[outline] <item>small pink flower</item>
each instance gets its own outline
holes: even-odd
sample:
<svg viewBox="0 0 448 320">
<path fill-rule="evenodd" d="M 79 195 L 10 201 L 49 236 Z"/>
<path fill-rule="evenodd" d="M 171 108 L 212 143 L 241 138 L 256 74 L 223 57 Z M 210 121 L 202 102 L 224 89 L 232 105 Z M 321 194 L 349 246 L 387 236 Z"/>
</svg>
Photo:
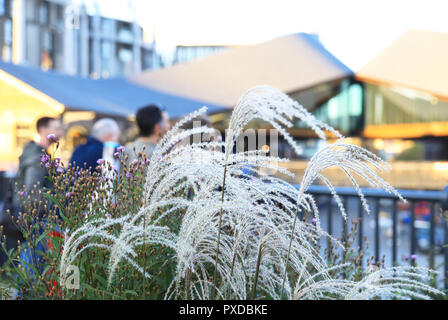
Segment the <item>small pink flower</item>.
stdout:
<svg viewBox="0 0 448 320">
<path fill-rule="evenodd" d="M 415 260 L 419 257 L 415 254 L 413 254 L 412 256 L 411 254 L 411 259 L 414 260 Z"/>
<path fill-rule="evenodd" d="M 73 195 L 72 194 L 71 192 L 67 192 L 66 195 L 67 198 L 69 198 Z"/>
<path fill-rule="evenodd" d="M 125 147 L 123 146 L 121 146 L 117 148 L 117 152 L 120 152 L 121 153 L 125 151 Z"/>
<path fill-rule="evenodd" d="M 115 157 L 113 158 L 119 158 L 120 154 L 119 152 L 115 152 L 113 156 Z"/>
<path fill-rule="evenodd" d="M 312 224 L 316 224 L 317 220 L 314 218 L 311 220 Z"/>
<path fill-rule="evenodd" d="M 99 165 L 102 165 L 104 163 L 104 159 L 98 159 L 96 163 Z"/>
<path fill-rule="evenodd" d="M 47 139 L 53 142 L 57 141 L 57 138 L 55 134 L 49 134 L 47 137 Z"/>
<path fill-rule="evenodd" d="M 404 255 L 403 260 L 408 261 L 409 257 L 407 256 L 405 256 Z"/>
</svg>

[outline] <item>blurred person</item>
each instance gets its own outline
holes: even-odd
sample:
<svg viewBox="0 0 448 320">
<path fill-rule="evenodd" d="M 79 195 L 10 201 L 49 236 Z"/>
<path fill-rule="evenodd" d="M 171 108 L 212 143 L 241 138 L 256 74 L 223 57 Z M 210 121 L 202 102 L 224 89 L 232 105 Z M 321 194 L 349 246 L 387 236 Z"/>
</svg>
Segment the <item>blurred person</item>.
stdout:
<svg viewBox="0 0 448 320">
<path fill-rule="evenodd" d="M 97 167 L 97 160 L 102 159 L 107 160 L 113 163 L 113 154 L 119 145 L 119 138 L 121 131 L 116 121 L 109 118 L 104 118 L 95 122 L 93 126 L 90 134 L 87 138 L 87 142 L 76 147 L 69 162 L 74 166 L 82 168 L 85 165 L 87 169 L 90 167 L 92 171 Z"/>
<path fill-rule="evenodd" d="M 46 201 L 43 197 L 41 199 L 37 192 L 31 192 L 35 186 L 51 188 L 51 181 L 47 179 L 48 171 L 45 166 L 40 165 L 44 156 L 44 151 L 48 151 L 49 147 L 63 136 L 62 124 L 59 119 L 48 117 L 42 117 L 36 122 L 36 127 L 39 137 L 39 142 L 30 141 L 25 147 L 19 159 L 19 167 L 17 177 L 17 184 L 19 189 L 14 198 L 14 203 L 12 212 L 14 216 L 20 209 L 20 204 L 18 192 L 21 188 L 25 187 L 25 191 L 29 194 L 31 201 Z M 34 273 L 28 265 L 34 265 L 42 259 L 39 253 L 33 254 L 26 243 L 24 249 L 20 254 L 21 264 L 29 272 Z M 40 241 L 36 246 L 35 250 L 42 253 L 46 248 Z M 41 217 L 44 213 L 43 208 L 36 213 Z M 34 223 L 37 223 L 37 217 L 33 218 Z M 38 233 L 42 232 L 40 227 Z M 45 206 L 39 206 L 41 209 Z"/>
<path fill-rule="evenodd" d="M 60 139 L 63 135 L 62 123 L 58 119 L 49 117 L 42 117 L 36 122 L 36 127 L 39 137 L 39 142 L 31 141 L 24 147 L 22 154 L 19 159 L 19 167 L 17 175 L 17 179 L 18 187 L 22 189 L 23 185 L 28 192 L 30 190 L 39 182 L 42 187 L 50 187 L 50 182 L 46 177 L 48 174 L 47 169 L 43 166 L 41 166 L 41 156 L 43 156 L 42 150 L 48 151 L 48 149 L 52 143 Z"/>
<path fill-rule="evenodd" d="M 170 119 L 168 113 L 163 110 L 158 106 L 154 104 L 151 104 L 138 110 L 136 114 L 136 120 L 139 131 L 139 137 L 133 142 L 127 145 L 125 152 L 128 157 L 128 163 L 136 160 L 140 152 L 146 155 L 147 159 L 150 159 L 155 148 L 159 141 L 171 128 Z"/>
</svg>

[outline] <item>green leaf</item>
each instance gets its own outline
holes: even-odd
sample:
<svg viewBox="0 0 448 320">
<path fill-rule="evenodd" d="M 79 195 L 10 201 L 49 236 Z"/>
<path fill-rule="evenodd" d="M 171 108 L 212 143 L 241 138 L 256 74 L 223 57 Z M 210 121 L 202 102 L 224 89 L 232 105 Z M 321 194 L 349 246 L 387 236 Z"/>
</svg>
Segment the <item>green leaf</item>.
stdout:
<svg viewBox="0 0 448 320">
<path fill-rule="evenodd" d="M 64 208 L 60 202 L 60 201 L 50 194 L 46 193 L 44 193 L 44 195 L 47 199 L 55 204 L 60 210 L 60 216 L 63 218 L 64 222 L 67 222 L 68 220 L 65 214 Z"/>
<path fill-rule="evenodd" d="M 106 288 L 108 284 L 106 280 L 98 274 L 96 273 L 94 273 L 94 277 L 101 282 L 101 284 L 105 286 Z"/>
</svg>

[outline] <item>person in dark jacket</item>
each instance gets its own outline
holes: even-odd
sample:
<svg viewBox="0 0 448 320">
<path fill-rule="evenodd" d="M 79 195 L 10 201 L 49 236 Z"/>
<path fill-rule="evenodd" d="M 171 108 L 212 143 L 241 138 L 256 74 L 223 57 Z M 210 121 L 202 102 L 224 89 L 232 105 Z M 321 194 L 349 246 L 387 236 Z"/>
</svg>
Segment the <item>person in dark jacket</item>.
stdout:
<svg viewBox="0 0 448 320">
<path fill-rule="evenodd" d="M 31 141 L 24 147 L 22 154 L 19 159 L 19 167 L 17 175 L 17 179 L 18 187 L 21 188 L 25 187 L 25 191 L 29 191 L 39 182 L 42 187 L 49 187 L 49 181 L 46 177 L 48 173 L 46 168 L 41 166 L 41 156 L 43 155 L 42 150 L 47 150 L 53 142 L 58 140 L 62 137 L 63 133 L 61 122 L 57 119 L 49 117 L 44 117 L 37 120 L 36 127 L 39 137 L 39 142 Z"/>
<path fill-rule="evenodd" d="M 62 137 L 63 133 L 61 122 L 57 119 L 49 117 L 44 117 L 37 120 L 36 127 L 39 137 L 38 142 L 30 141 L 25 147 L 19 159 L 19 167 L 17 175 L 17 182 L 19 190 L 16 190 L 16 194 L 13 201 L 15 202 L 13 207 L 19 210 L 20 204 L 18 192 L 27 192 L 33 202 L 45 199 L 36 192 L 32 192 L 36 186 L 50 188 L 52 183 L 47 179 L 48 173 L 47 169 L 41 165 L 41 160 L 44 155 L 43 151 L 47 151 L 51 145 Z M 38 265 L 41 260 L 41 256 L 39 253 L 33 254 L 27 243 L 24 243 L 24 249 L 20 255 L 20 263 L 26 271 L 33 273 L 29 265 Z M 44 243 L 40 242 L 35 247 L 37 252 L 43 252 L 45 249 Z M 39 217 L 44 213 L 42 208 L 38 213 Z M 38 230 L 39 235 L 43 230 Z M 35 217 L 34 223 L 38 223 Z M 25 191 L 21 191 L 24 187 Z"/>
<path fill-rule="evenodd" d="M 97 162 L 98 160 L 106 157 L 105 150 L 109 145 L 113 148 L 120 145 L 118 143 L 120 132 L 120 128 L 114 119 L 104 118 L 99 120 L 93 125 L 90 136 L 88 136 L 86 143 L 79 146 L 75 149 L 69 162 L 74 166 L 82 168 L 91 168 L 92 172 L 97 166 Z"/>
</svg>

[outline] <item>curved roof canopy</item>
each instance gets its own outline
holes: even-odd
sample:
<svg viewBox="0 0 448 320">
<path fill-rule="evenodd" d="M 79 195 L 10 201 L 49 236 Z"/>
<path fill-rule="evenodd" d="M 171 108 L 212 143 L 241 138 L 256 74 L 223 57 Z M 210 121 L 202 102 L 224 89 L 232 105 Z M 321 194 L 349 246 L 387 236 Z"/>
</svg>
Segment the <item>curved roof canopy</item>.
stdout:
<svg viewBox="0 0 448 320">
<path fill-rule="evenodd" d="M 104 79 L 95 80 L 79 76 L 73 76 L 55 72 L 47 72 L 35 67 L 23 66 L 0 62 L 0 71 L 9 76 L 3 77 L 3 81 L 19 81 L 36 90 L 41 94 L 62 105 L 69 110 L 86 110 L 108 115 L 125 116 L 133 115 L 141 107 L 153 103 L 164 105 L 170 116 L 176 118 L 196 110 L 205 105 L 203 101 L 184 98 L 143 87 L 122 78 Z M 223 107 L 207 104 L 210 112 L 220 111 Z"/>
<path fill-rule="evenodd" d="M 448 33 L 443 33 L 428 31 L 421 31 L 413 30 L 405 33 L 394 42 L 369 63 L 356 73 L 356 78 L 369 83 L 381 85 L 405 87 L 426 93 L 432 95 L 441 100 L 448 101 Z"/>
<path fill-rule="evenodd" d="M 352 71 L 326 50 L 315 36 L 303 33 L 298 33 L 279 38 L 259 44 L 229 49 L 203 59 L 173 66 L 165 69 L 144 72 L 131 78 L 130 80 L 146 87 L 164 92 L 194 99 L 201 99 L 211 103 L 231 107 L 235 105 L 239 97 L 247 90 L 256 85 L 269 85 L 281 90 L 286 93 L 292 93 L 330 81 L 341 79 L 352 75 Z"/>
</svg>

